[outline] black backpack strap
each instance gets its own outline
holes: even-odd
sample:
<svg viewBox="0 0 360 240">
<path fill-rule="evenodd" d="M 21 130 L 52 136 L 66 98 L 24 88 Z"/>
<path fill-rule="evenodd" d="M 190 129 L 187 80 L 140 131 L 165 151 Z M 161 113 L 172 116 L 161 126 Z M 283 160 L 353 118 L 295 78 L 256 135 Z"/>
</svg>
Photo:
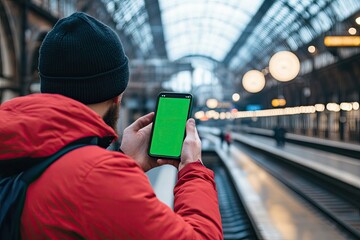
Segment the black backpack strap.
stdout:
<svg viewBox="0 0 360 240">
<path fill-rule="evenodd" d="M 91 138 L 91 139 L 84 141 L 71 144 L 65 147 L 46 159 L 26 170 L 16 175 L 7 177 L 0 179 L 0 205 L 1 209 L 0 216 L 0 239 L 20 239 L 20 226 L 21 216 L 23 209 L 28 186 L 35 180 L 56 160 L 67 153 L 75 149 L 85 146 L 97 144 L 97 138 Z"/>
<path fill-rule="evenodd" d="M 89 145 L 90 144 L 80 143 L 78 144 L 70 145 L 65 147 L 59 151 L 54 154 L 44 161 L 43 161 L 29 169 L 23 172 L 21 178 L 25 183 L 29 184 L 38 178 L 52 163 L 62 156 L 71 151 L 78 148 Z"/>
</svg>

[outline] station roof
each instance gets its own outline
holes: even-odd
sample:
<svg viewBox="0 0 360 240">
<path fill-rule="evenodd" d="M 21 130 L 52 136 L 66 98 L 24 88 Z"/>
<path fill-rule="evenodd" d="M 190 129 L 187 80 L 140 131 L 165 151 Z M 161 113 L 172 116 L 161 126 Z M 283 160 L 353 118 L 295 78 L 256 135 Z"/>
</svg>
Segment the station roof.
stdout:
<svg viewBox="0 0 360 240">
<path fill-rule="evenodd" d="M 155 53 L 161 57 L 165 57 L 173 61 L 190 56 L 204 56 L 235 68 L 245 65 L 256 56 L 261 59 L 258 53 L 267 54 L 279 43 L 295 51 L 301 46 L 309 42 L 320 34 L 330 29 L 335 23 L 344 19 L 360 9 L 360 2 L 356 0 L 266 0 L 229 0 L 225 1 L 217 0 L 174 0 L 170 1 L 162 0 L 103 0 L 117 24 L 117 28 L 129 35 L 134 43 L 141 51 L 143 58 Z M 158 43 L 166 43 L 158 48 Z"/>
<path fill-rule="evenodd" d="M 276 52 L 282 50 L 288 50 L 299 53 L 301 60 L 301 53 L 306 46 L 318 39 L 337 24 L 360 10 L 360 0 L 225 0 L 102 0 L 115 22 L 117 29 L 127 35 L 135 49 L 131 50 L 138 59 L 160 59 L 164 62 L 180 62 L 184 60 L 191 63 L 203 58 L 213 63 L 215 67 L 220 66 L 235 76 L 240 76 L 250 69 L 263 69 L 267 67 L 270 57 Z M 346 33 L 347 29 L 336 29 Z M 236 77 L 229 81 L 235 81 Z"/>
</svg>

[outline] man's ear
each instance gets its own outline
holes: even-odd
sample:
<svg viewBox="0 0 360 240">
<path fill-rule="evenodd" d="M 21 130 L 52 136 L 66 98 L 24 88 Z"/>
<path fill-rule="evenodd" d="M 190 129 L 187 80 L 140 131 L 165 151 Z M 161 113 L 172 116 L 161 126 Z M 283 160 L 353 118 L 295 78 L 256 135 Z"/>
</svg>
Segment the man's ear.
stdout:
<svg viewBox="0 0 360 240">
<path fill-rule="evenodd" d="M 120 94 L 120 95 L 113 98 L 113 103 L 117 104 L 120 103 L 122 96 L 122 94 Z"/>
<path fill-rule="evenodd" d="M 117 104 L 118 102 L 119 104 L 120 99 L 120 98 L 121 97 L 117 96 L 113 98 L 113 103 Z"/>
<path fill-rule="evenodd" d="M 123 94 L 122 92 L 121 94 L 113 98 L 113 103 L 117 104 L 120 103 L 121 103 L 122 98 Z"/>
</svg>

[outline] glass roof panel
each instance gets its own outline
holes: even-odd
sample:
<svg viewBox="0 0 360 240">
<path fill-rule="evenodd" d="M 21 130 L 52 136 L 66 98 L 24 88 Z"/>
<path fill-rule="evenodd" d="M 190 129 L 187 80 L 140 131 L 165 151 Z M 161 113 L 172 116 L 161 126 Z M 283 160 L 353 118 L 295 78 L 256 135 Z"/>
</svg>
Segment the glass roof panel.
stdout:
<svg viewBox="0 0 360 240">
<path fill-rule="evenodd" d="M 225 38 L 228 39 L 233 37 L 233 35 L 238 33 L 237 26 L 227 24 L 227 23 L 215 18 L 205 18 L 203 19 L 199 19 L 199 25 L 192 25 L 192 19 L 185 19 L 181 21 L 173 23 L 171 28 L 168 29 L 168 35 L 171 35 L 173 39 L 168 40 L 176 40 L 180 36 L 185 35 L 189 35 L 193 34 L 197 36 L 197 37 L 202 36 L 202 29 L 208 25 L 212 27 L 204 34 L 211 33 L 216 35 L 220 35 Z"/>
<path fill-rule="evenodd" d="M 122 31 L 133 41 L 134 45 L 139 47 L 143 55 L 147 55 L 154 48 L 153 43 L 153 37 L 151 33 L 151 29 L 148 20 L 147 10 L 146 12 L 144 0 L 102 0 L 102 1 L 113 18 L 116 24 L 116 28 Z"/>
<path fill-rule="evenodd" d="M 241 71 L 245 66 L 251 65 L 251 61 L 258 59 L 264 59 L 271 56 L 276 47 L 287 47 L 294 51 L 305 44 L 309 43 L 313 39 L 331 28 L 336 21 L 340 21 L 344 19 L 360 9 L 360 0 L 335 0 L 331 1 L 325 0 L 282 0 L 274 3 L 253 31 L 251 35 L 238 51 L 229 64 L 230 69 Z"/>
<path fill-rule="evenodd" d="M 333 9 L 336 13 L 336 14 L 340 21 L 341 20 L 345 19 L 345 18 L 359 10 L 360 6 L 360 1 L 358 0 L 338 0 L 332 5 L 334 5 Z"/>
<path fill-rule="evenodd" d="M 170 60 L 176 60 L 183 57 L 194 55 L 202 55 L 221 61 L 229 51 L 261 4 L 264 0 L 248 0 L 244 1 L 230 0 L 225 1 L 213 0 L 175 0 L 169 1 L 163 0 L 159 0 L 162 20 L 167 51 Z"/>
</svg>

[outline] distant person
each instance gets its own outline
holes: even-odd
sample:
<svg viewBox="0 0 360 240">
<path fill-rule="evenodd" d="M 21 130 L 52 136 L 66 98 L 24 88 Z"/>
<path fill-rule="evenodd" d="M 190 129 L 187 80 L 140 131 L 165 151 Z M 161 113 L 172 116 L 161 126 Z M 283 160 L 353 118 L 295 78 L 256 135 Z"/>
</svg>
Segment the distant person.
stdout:
<svg viewBox="0 0 360 240">
<path fill-rule="evenodd" d="M 225 132 L 222 130 L 220 130 L 219 139 L 220 137 L 220 146 L 222 149 L 225 139 Z"/>
<path fill-rule="evenodd" d="M 227 146 L 227 148 L 229 151 L 230 147 L 232 141 L 231 132 L 229 131 L 227 131 L 225 135 L 225 139 Z"/>
<path fill-rule="evenodd" d="M 284 147 L 285 143 L 285 141 L 286 129 L 282 127 L 278 127 L 278 126 L 274 128 L 274 136 L 276 143 L 278 147 Z"/>
<path fill-rule="evenodd" d="M 217 195 L 213 172 L 203 166 L 201 159 L 201 144 L 193 118 L 187 121 L 185 138 L 180 161 L 150 158 L 147 154 L 148 145 L 154 113 L 150 113 L 138 119 L 123 132 L 121 145 L 119 151 L 110 151 L 106 149 L 110 143 L 118 138 L 115 130 L 121 101 L 129 79 L 128 61 L 117 34 L 107 26 L 92 17 L 82 13 L 75 13 L 70 16 L 59 20 L 45 38 L 40 48 L 39 63 L 39 73 L 41 80 L 41 93 L 13 99 L 0 105 L 0 176 L 16 170 L 19 172 L 54 154 L 69 144 L 94 138 L 98 144 L 81 147 L 65 154 L 47 168 L 43 174 L 32 183 L 27 190 L 25 202 L 21 217 L 20 227 L 22 239 L 213 239 L 223 239 Z M 179 170 L 177 183 L 174 190 L 174 211 L 160 201 L 156 196 L 144 172 L 163 164 L 171 164 Z"/>
</svg>

